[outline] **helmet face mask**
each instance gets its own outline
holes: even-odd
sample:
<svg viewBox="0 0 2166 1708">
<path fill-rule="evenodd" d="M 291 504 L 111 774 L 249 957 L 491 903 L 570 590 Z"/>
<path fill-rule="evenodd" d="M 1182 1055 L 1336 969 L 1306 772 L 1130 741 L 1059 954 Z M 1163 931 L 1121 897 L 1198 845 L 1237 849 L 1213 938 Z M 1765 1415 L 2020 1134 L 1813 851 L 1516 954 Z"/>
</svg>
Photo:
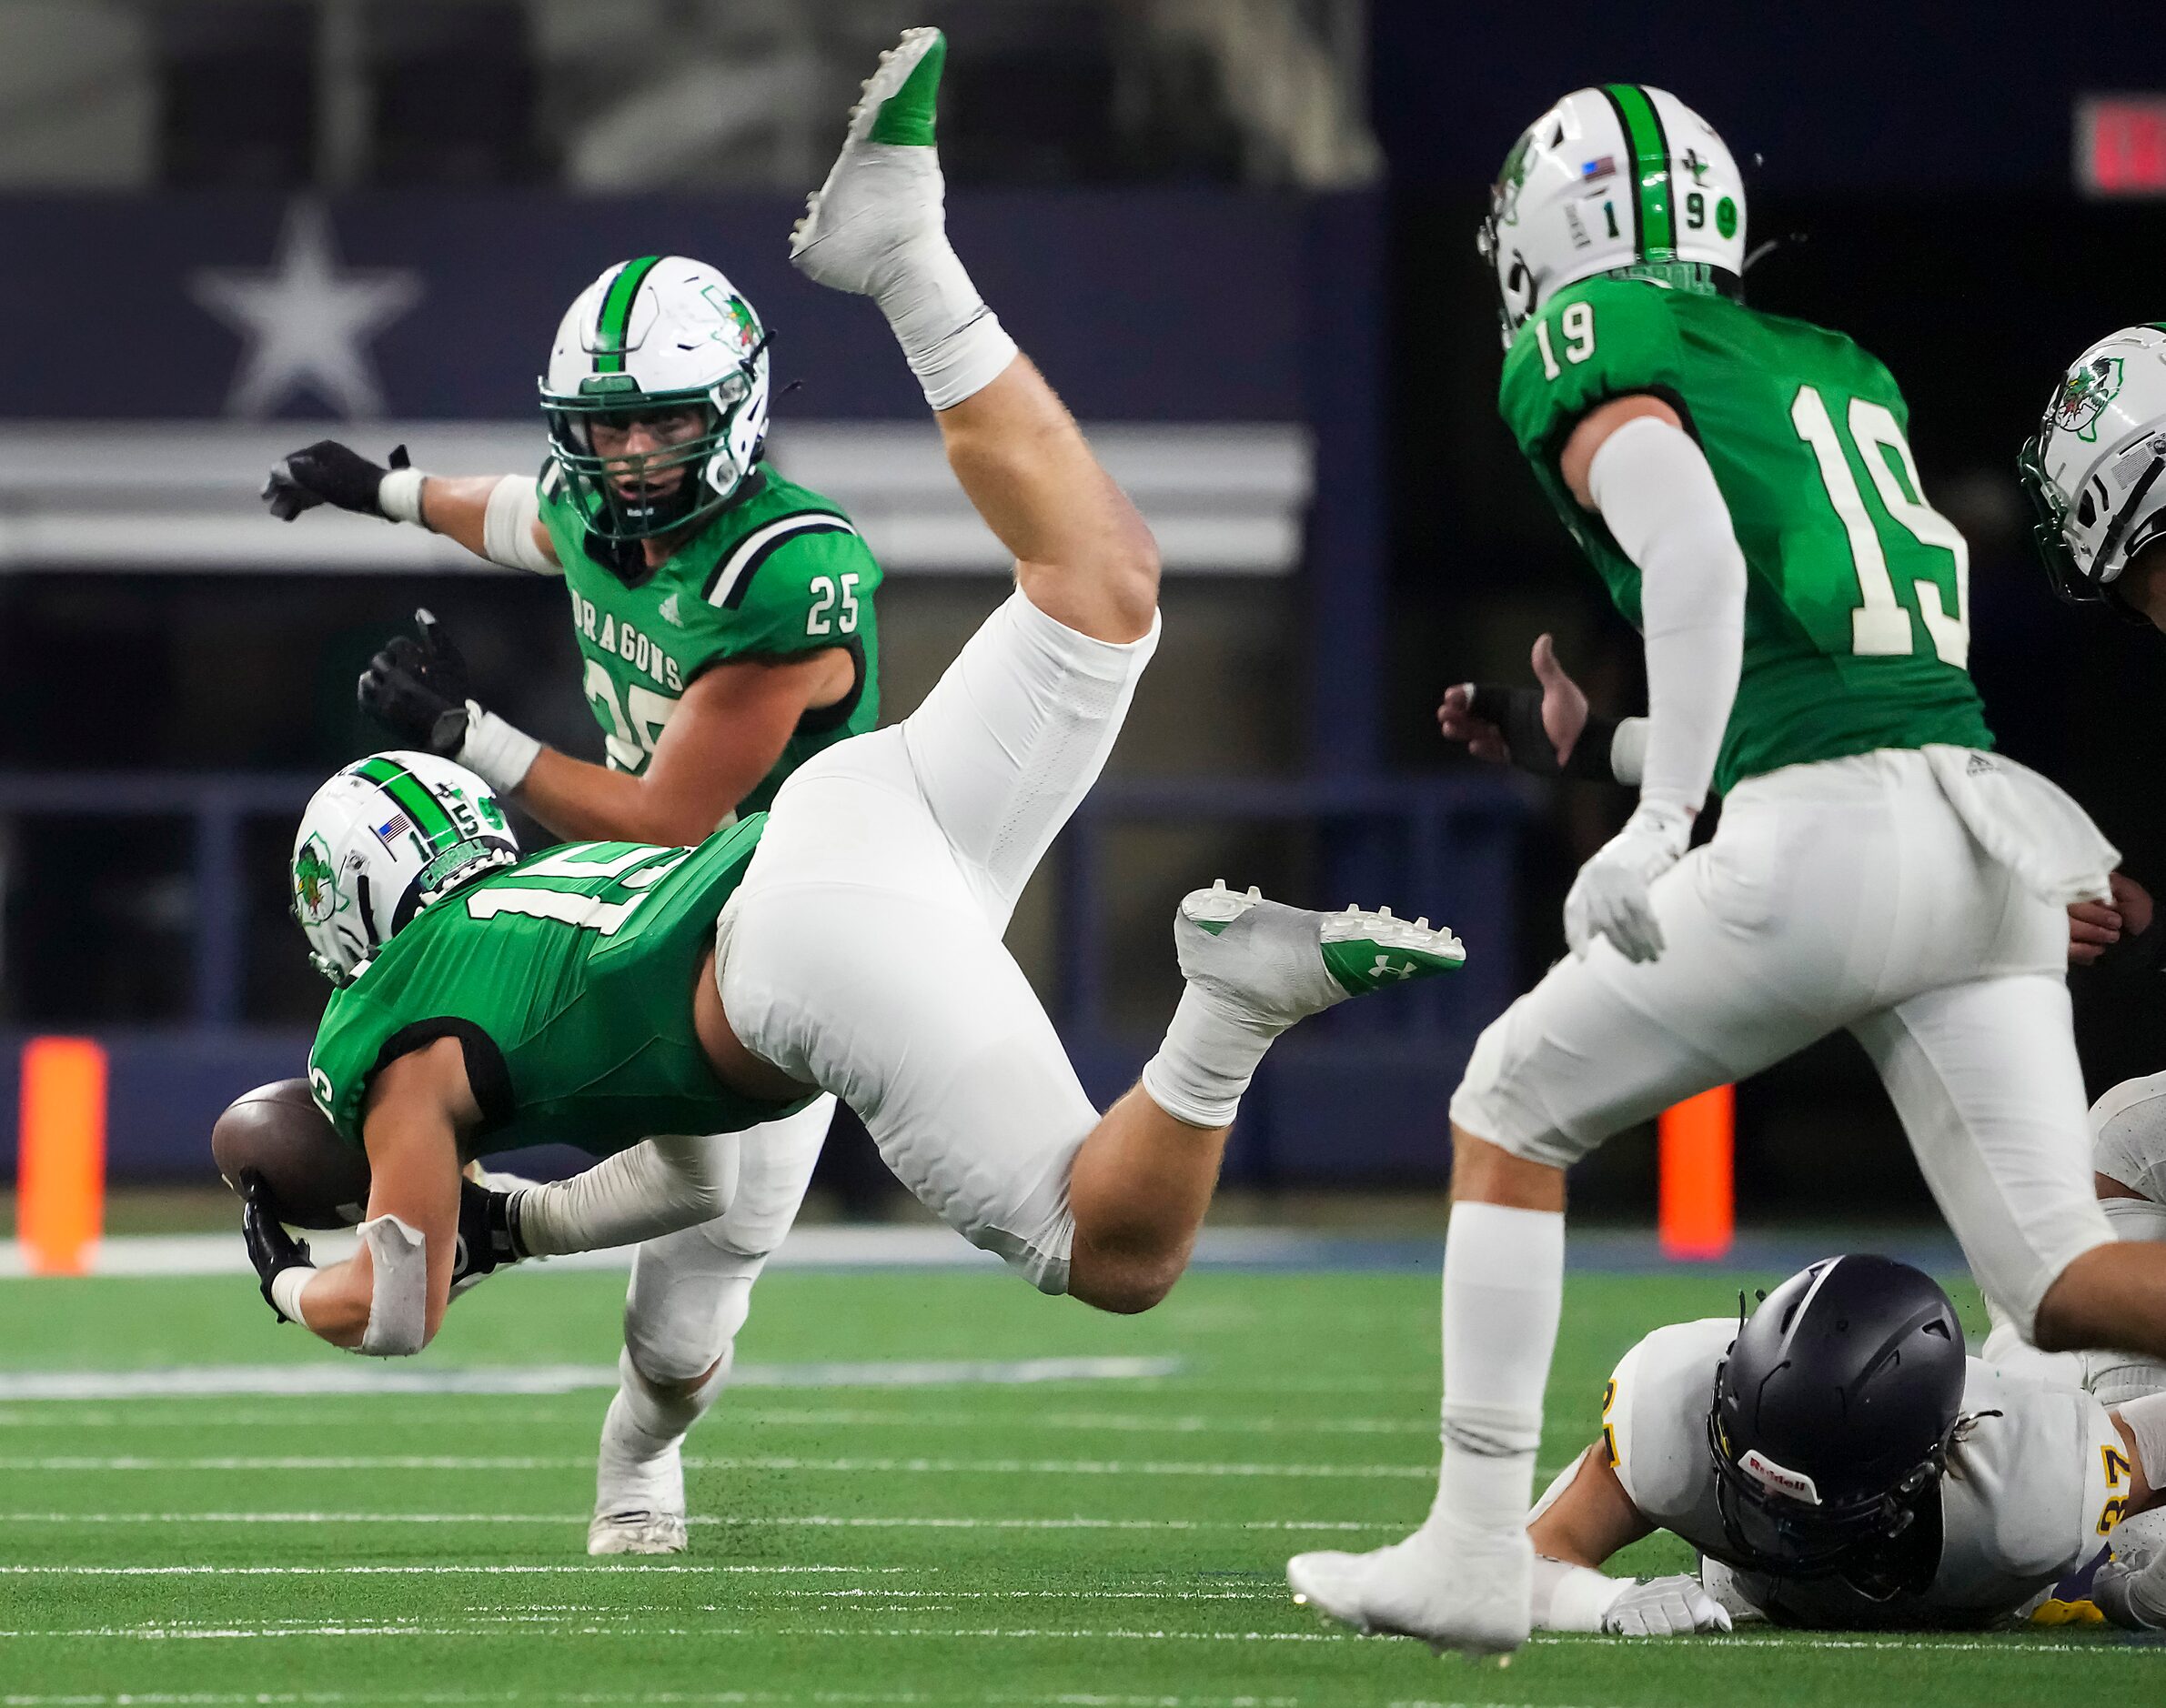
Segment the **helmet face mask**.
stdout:
<svg viewBox="0 0 2166 1708">
<path fill-rule="evenodd" d="M 491 789 L 478 776 L 433 754 L 396 751 L 371 756 L 342 769 L 318 789 L 303 815 L 288 870 L 293 910 L 309 942 L 311 964 L 336 986 L 351 983 L 388 940 L 422 909 L 485 873 L 517 862 L 518 842 Z"/>
<path fill-rule="evenodd" d="M 678 256 L 647 257 L 613 267 L 589 287 L 564 317 L 540 390 L 552 461 L 593 534 L 612 545 L 652 539 L 697 526 L 738 497 L 763 451 L 769 397 L 768 334 L 745 299 L 713 268 Z M 697 417 L 692 431 L 634 453 L 621 444 L 597 448 L 596 430 L 686 416 Z"/>
<path fill-rule="evenodd" d="M 1515 144 L 1492 187 L 1489 210 L 1477 234 L 1476 247 L 1495 276 L 1505 347 L 1553 295 L 1573 283 L 1601 275 L 1639 277 L 1673 288 L 1736 295 L 1744 263 L 1746 203 L 1741 176 L 1718 134 L 1666 90 L 1615 83 L 1569 94 L 1530 126 Z"/>
<path fill-rule="evenodd" d="M 2065 373 L 2018 460 L 2019 477 L 2035 510 L 2034 542 L 2056 595 L 2070 604 L 2103 604 L 2134 623 L 2149 620 L 2124 598 L 2119 584 L 2131 560 L 2166 535 L 2166 327 L 2146 325 L 2121 329 L 2083 353 Z"/>
<path fill-rule="evenodd" d="M 1931 1278 L 1891 1260 L 1859 1255 L 1818 1262 L 1773 1291 L 1744 1322 L 1718 1371 L 1706 1428 L 1718 1504 L 1734 1565 L 1786 1578 L 1840 1577 L 1878 1600 L 1929 1578 L 1939 1561 L 1939 1487 L 1961 1426 L 1967 1357 L 1954 1309 Z"/>
</svg>

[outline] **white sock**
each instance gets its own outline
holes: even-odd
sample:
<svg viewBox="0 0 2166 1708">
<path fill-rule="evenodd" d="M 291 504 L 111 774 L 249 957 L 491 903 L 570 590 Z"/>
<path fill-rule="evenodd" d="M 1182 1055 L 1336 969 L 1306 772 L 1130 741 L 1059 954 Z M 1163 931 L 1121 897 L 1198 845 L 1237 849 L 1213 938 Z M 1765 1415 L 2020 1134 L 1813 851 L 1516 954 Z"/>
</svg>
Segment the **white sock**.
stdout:
<svg viewBox="0 0 2166 1708">
<path fill-rule="evenodd" d="M 985 303 L 947 240 L 943 236 L 913 244 L 908 257 L 880 287 L 875 296 L 932 407 L 940 411 L 960 403 L 997 378 L 1017 355 L 1017 346 Z"/>
<path fill-rule="evenodd" d="M 1461 1201 L 1451 1211 L 1444 1268 L 1444 1450 L 1437 1498 L 1422 1534 L 1460 1547 L 1470 1539 L 1496 1541 L 1523 1532 L 1531 1504 L 1545 1392 L 1561 1310 L 1565 1220 L 1561 1213 Z"/>
<path fill-rule="evenodd" d="M 1186 985 L 1160 1050 L 1143 1070 L 1141 1082 L 1147 1094 L 1166 1112 L 1186 1124 L 1206 1130 L 1231 1126 L 1241 1099 L 1268 1048 L 1286 1026 L 1232 1013 L 1192 981 Z"/>
</svg>

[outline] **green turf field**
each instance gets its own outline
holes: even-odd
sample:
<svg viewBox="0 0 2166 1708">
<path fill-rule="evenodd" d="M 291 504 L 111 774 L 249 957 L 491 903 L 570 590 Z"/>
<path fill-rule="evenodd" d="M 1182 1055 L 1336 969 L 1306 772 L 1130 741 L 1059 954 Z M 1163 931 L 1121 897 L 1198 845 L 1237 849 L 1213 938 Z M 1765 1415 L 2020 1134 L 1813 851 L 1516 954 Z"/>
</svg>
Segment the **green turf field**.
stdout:
<svg viewBox="0 0 2166 1708">
<path fill-rule="evenodd" d="M 1287 1601 L 1281 1571 L 1289 1551 L 1387 1542 L 1426 1509 L 1434 1460 L 1436 1311 L 1434 1275 L 1198 1273 L 1151 1317 L 1119 1321 L 1035 1295 L 999 1272 L 781 1273 L 763 1282 L 740 1357 L 767 1368 L 842 1361 L 1138 1357 L 1174 1361 L 1170 1374 L 1037 1384 L 745 1388 L 724 1401 L 691 1441 L 694 1553 L 666 1562 L 589 1562 L 581 1550 L 602 1392 L 0 1401 L 0 1706 L 111 1703 L 1072 1703 L 1184 1708 L 1358 1703 L 1961 1704 L 2156 1699 L 2166 1655 L 2105 1633 L 1909 1639 L 1755 1635 L 1659 1643 L 1539 1639 L 1504 1671 L 1436 1660 L 1415 1644 L 1340 1634 Z M 51 1371 L 351 1361 L 272 1323 L 247 1281 L 197 1279 L 0 1283 L 0 1369 Z M 515 1274 L 463 1301 L 420 1369 L 610 1361 L 622 1279 L 605 1274 Z M 1553 1388 L 1546 1466 L 1562 1464 L 1592 1432 L 1602 1376 L 1635 1335 L 1657 1322 L 1725 1310 L 1738 1276 L 1574 1277 Z M 1655 1541 L 1634 1552 L 1640 1571 L 1679 1569 L 1683 1549 Z"/>
</svg>

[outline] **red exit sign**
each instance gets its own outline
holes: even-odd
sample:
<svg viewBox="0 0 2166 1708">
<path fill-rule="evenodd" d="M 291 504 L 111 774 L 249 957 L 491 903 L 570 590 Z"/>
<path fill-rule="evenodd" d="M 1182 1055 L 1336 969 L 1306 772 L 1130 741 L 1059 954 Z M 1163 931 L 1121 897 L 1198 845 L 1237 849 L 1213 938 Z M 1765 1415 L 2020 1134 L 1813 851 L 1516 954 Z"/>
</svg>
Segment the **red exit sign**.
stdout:
<svg viewBox="0 0 2166 1708">
<path fill-rule="evenodd" d="M 2079 100 L 2076 112 L 2075 169 L 2079 190 L 2092 196 L 2166 196 L 2166 94 L 2090 96 Z"/>
</svg>

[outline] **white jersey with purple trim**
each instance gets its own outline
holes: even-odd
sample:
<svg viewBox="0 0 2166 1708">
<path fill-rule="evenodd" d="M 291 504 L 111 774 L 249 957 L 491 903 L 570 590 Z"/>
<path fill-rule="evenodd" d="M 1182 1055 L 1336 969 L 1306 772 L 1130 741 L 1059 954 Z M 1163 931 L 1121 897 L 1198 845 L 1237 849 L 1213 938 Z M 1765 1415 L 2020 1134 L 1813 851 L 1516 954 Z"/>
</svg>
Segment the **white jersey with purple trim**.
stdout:
<svg viewBox="0 0 2166 1708">
<path fill-rule="evenodd" d="M 1718 1369 L 1738 1331 L 1732 1319 L 1708 1319 L 1657 1329 L 1624 1356 L 1606 1390 L 1602 1443 L 1626 1491 L 1644 1517 L 1700 1550 L 1709 1589 L 1780 1623 L 1822 1627 L 1975 1628 L 2013 1616 L 2037 1595 L 2097 1556 L 2125 1507 L 2131 1472 L 2121 1438 L 2100 1402 L 2089 1394 L 2043 1384 L 1970 1358 L 1962 1410 L 1973 1419 L 1940 1485 L 1940 1560 L 1929 1589 L 1875 1602 L 1838 1579 L 1782 1579 L 1727 1565 L 1728 1543 L 1718 1503 L 1707 1426 Z"/>
</svg>

